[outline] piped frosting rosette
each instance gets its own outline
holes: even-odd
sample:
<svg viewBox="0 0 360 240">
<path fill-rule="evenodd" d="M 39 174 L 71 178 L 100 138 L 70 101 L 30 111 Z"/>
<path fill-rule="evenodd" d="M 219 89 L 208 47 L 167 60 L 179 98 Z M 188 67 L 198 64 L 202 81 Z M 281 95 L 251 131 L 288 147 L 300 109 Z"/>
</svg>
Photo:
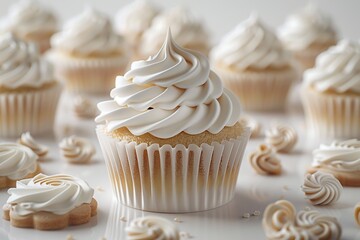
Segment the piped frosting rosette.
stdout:
<svg viewBox="0 0 360 240">
<path fill-rule="evenodd" d="M 134 62 L 128 72 L 123 76 L 116 77 L 116 86 L 111 92 L 112 100 L 99 103 L 98 107 L 101 113 L 95 120 L 99 123 L 97 133 L 107 164 L 114 192 L 120 202 L 129 206 L 145 210 L 163 212 L 187 212 L 204 210 L 220 206 L 232 199 L 237 176 L 243 154 L 249 135 L 249 130 L 238 123 L 240 108 L 238 101 L 231 92 L 223 88 L 221 81 L 215 73 L 211 71 L 207 60 L 202 54 L 181 48 L 173 40 L 169 32 L 159 53 L 145 61 Z M 224 131 L 231 133 L 233 137 L 229 137 Z M 203 184 L 208 187 L 199 188 Z M 194 179 L 190 183 L 187 179 Z"/>
</svg>

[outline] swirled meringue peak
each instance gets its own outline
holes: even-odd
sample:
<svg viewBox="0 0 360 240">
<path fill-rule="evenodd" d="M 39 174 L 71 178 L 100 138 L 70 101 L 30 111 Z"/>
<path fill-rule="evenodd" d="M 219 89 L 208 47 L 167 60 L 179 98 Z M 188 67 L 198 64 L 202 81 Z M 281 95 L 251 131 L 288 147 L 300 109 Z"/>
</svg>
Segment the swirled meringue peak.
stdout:
<svg viewBox="0 0 360 240">
<path fill-rule="evenodd" d="M 242 70 L 252 69 L 280 68 L 289 66 L 289 65 L 292 60 L 290 53 L 285 50 L 275 34 L 262 23 L 256 14 L 252 14 L 248 19 L 238 25 L 233 31 L 228 34 L 221 40 L 220 44 L 213 49 L 210 54 L 212 61 L 216 64 L 220 64 Z"/>
<path fill-rule="evenodd" d="M 125 43 L 122 37 L 116 34 L 113 29 L 112 23 L 106 15 L 90 7 L 84 10 L 79 16 L 77 16 L 66 23 L 62 31 L 53 35 L 51 39 L 51 43 L 52 47 L 71 53 L 88 56 L 89 55 L 103 55 L 117 53 L 124 53 L 124 45 Z"/>
<path fill-rule="evenodd" d="M 161 240 L 159 239 L 168 240 L 180 240 L 180 235 L 176 227 L 173 223 L 166 219 L 160 217 L 152 216 L 147 216 L 145 217 L 137 218 L 131 222 L 130 226 L 126 228 L 127 234 L 129 240 Z"/>
<path fill-rule="evenodd" d="M 303 186 L 301 188 L 305 195 L 308 200 L 314 205 L 326 205 L 331 204 L 337 201 L 341 194 L 343 188 L 340 182 L 332 174 L 326 173 L 319 171 L 315 172 L 317 173 L 311 174 L 307 174 L 305 177 Z"/>
<path fill-rule="evenodd" d="M 34 44 L 24 42 L 18 39 L 12 33 L 0 34 L 0 88 L 3 87 L 10 89 L 14 89 L 22 87 L 30 87 L 37 88 L 54 81 L 53 69 L 49 62 L 40 57 L 40 54 Z"/>
<path fill-rule="evenodd" d="M 257 173 L 262 174 L 276 175 L 281 174 L 282 170 L 281 162 L 280 162 L 273 149 L 265 144 L 261 144 L 254 152 L 250 153 L 249 158 L 250 163 L 253 168 Z"/>
<path fill-rule="evenodd" d="M 316 90 L 321 92 L 330 91 L 334 91 L 338 93 L 352 92 L 360 95 L 360 42 L 353 42 L 346 40 L 341 40 L 337 45 L 330 48 L 326 51 L 320 54 L 317 58 L 315 67 L 307 70 L 304 74 L 304 80 L 307 86 L 311 86 Z"/>
<path fill-rule="evenodd" d="M 12 188 L 7 191 L 10 195 L 7 201 L 8 204 L 12 205 L 12 211 L 21 216 L 42 211 L 49 212 L 60 215 L 67 213 L 73 209 L 85 203 L 90 203 L 93 197 L 94 191 L 84 180 L 68 175 L 60 174 L 47 176 L 41 173 L 30 179 L 26 179 L 19 181 L 17 181 L 16 188 Z"/>
<path fill-rule="evenodd" d="M 312 3 L 309 3 L 304 9 L 299 12 L 288 17 L 284 25 L 279 28 L 279 37 L 287 48 L 294 51 L 299 51 L 304 50 L 312 44 L 323 43 L 327 43 L 336 41 L 337 35 L 335 28 L 330 17 L 322 12 L 321 10 Z"/>
<path fill-rule="evenodd" d="M 133 62 L 129 71 L 123 76 L 118 76 L 116 80 L 116 86 L 111 92 L 112 100 L 99 103 L 98 107 L 101 113 L 95 120 L 99 123 L 106 123 L 107 131 L 112 131 L 119 128 L 126 127 L 133 134 L 137 136 L 147 133 L 159 138 L 170 138 L 182 132 L 193 135 L 208 131 L 214 134 L 218 133 L 226 126 L 234 126 L 239 119 L 240 109 L 239 102 L 231 92 L 223 88 L 222 82 L 216 74 L 210 70 L 208 60 L 200 53 L 180 48 L 173 40 L 169 29 L 165 42 L 158 53 L 146 60 Z"/>
</svg>

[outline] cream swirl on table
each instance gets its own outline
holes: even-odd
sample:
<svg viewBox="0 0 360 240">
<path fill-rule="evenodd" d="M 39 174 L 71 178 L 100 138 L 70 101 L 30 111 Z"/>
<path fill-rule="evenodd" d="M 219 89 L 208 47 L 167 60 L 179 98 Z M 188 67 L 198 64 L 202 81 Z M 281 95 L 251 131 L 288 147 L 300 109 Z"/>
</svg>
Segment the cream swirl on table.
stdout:
<svg viewBox="0 0 360 240">
<path fill-rule="evenodd" d="M 148 133 L 159 138 L 169 138 L 183 132 L 193 135 L 208 131 L 214 134 L 218 133 L 226 126 L 234 126 L 239 119 L 240 109 L 239 102 L 233 94 L 224 88 L 220 79 L 210 68 L 206 57 L 199 53 L 186 50 L 178 46 L 173 40 L 169 31 L 166 39 L 159 53 L 145 61 L 133 62 L 129 71 L 123 76 L 116 77 L 116 86 L 111 92 L 112 100 L 99 103 L 98 107 L 102 113 L 95 120 L 99 123 L 106 123 L 107 131 L 112 131 L 126 126 L 133 135 L 141 135 Z"/>
<path fill-rule="evenodd" d="M 275 153 L 272 148 L 264 144 L 261 144 L 256 150 L 249 155 L 249 160 L 251 165 L 256 172 L 260 174 L 270 174 L 276 175 L 281 174 L 282 168 L 281 163 L 275 154 Z"/>
<path fill-rule="evenodd" d="M 51 39 L 51 44 L 53 48 L 60 49 L 66 52 L 74 53 L 82 55 L 103 55 L 115 53 L 125 53 L 124 46 L 124 42 L 123 38 L 115 33 L 108 17 L 104 14 L 91 8 L 86 8 L 80 15 L 72 19 L 66 23 L 62 31 L 53 35 Z"/>
<path fill-rule="evenodd" d="M 173 223 L 166 219 L 160 217 L 154 216 L 146 216 L 144 217 L 138 218 L 132 221 L 129 227 L 126 228 L 127 234 L 127 239 L 132 240 L 161 240 L 159 239 L 168 240 L 180 240 L 180 235 L 176 227 Z"/>
<path fill-rule="evenodd" d="M 344 172 L 354 174 L 360 174 L 360 141 L 355 139 L 348 140 L 339 142 L 335 141 L 331 145 L 326 145 L 322 144 L 318 149 L 314 150 L 313 155 L 313 161 L 312 166 L 318 168 L 324 168 L 336 171 Z"/>
<path fill-rule="evenodd" d="M 31 149 L 34 153 L 38 155 L 39 158 L 45 157 L 47 155 L 48 151 L 48 147 L 47 147 L 44 145 L 40 144 L 31 136 L 30 132 L 25 132 L 27 133 L 23 133 L 20 138 L 17 142 L 20 144 L 25 146 Z"/>
<path fill-rule="evenodd" d="M 330 91 L 334 91 L 339 93 L 350 92 L 360 94 L 360 42 L 353 42 L 346 40 L 341 40 L 337 45 L 330 48 L 326 51 L 320 54 L 316 60 L 316 64 L 314 68 L 307 70 L 304 74 L 304 80 L 307 85 L 312 87 L 316 90 L 321 92 Z"/>
<path fill-rule="evenodd" d="M 254 13 L 245 21 L 241 23 L 231 32 L 224 37 L 218 45 L 211 52 L 210 56 L 214 64 L 220 64 L 242 70 L 245 70 L 251 68 L 256 69 L 277 68 L 288 67 L 291 61 L 291 55 L 285 50 L 275 34 L 264 25 Z"/>
<path fill-rule="evenodd" d="M 285 200 L 281 200 L 267 206 L 265 210 L 262 222 L 267 239 L 272 240 L 301 239 L 301 240 L 310 239 L 333 239 L 335 240 L 340 239 L 342 232 L 341 226 L 336 218 L 323 215 L 316 211 L 300 211 L 298 214 L 293 204 Z"/>
<path fill-rule="evenodd" d="M 25 146 L 15 143 L 0 143 L 0 177 L 6 177 L 13 180 L 20 179 L 26 176 L 31 173 L 35 172 L 38 166 L 37 162 L 38 156 L 29 148 Z"/>
<path fill-rule="evenodd" d="M 150 27 L 144 33 L 142 38 L 141 49 L 142 54 L 147 55 L 151 55 L 157 52 L 160 47 L 161 47 L 162 41 L 165 37 L 169 27 L 171 27 L 172 35 L 175 41 L 181 46 L 185 48 L 195 49 L 199 51 L 201 47 L 206 52 L 209 45 L 209 35 L 203 25 L 201 21 L 194 16 L 190 11 L 183 7 L 176 7 L 159 15 L 154 18 Z"/>
<path fill-rule="evenodd" d="M 332 174 L 326 173 L 319 171 L 315 172 L 317 173 L 311 174 L 307 174 L 305 177 L 303 186 L 301 186 L 302 191 L 304 192 L 307 199 L 314 205 L 326 205 L 334 203 L 339 199 L 343 188 L 340 182 Z"/>
<path fill-rule="evenodd" d="M 95 153 L 95 149 L 93 146 L 87 139 L 79 137 L 73 136 L 69 136 L 71 137 L 65 138 L 59 143 L 60 150 L 64 158 L 71 163 L 86 163 L 90 161 L 92 157 Z"/>
<path fill-rule="evenodd" d="M 57 22 L 56 18 L 52 12 L 40 5 L 37 1 L 31 0 L 22 0 L 14 5 L 10 8 L 9 13 L 5 18 L 1 20 L 0 26 L 0 30 L 5 31 L 10 31 L 20 37 L 24 36 L 38 32 L 46 32 L 51 33 L 57 31 Z"/>
<path fill-rule="evenodd" d="M 295 14 L 290 16 L 286 21 L 284 25 L 280 28 L 278 33 L 279 37 L 287 48 L 294 51 L 299 51 L 303 50 L 307 48 L 311 45 L 321 43 L 327 44 L 327 43 L 336 41 L 337 37 L 336 31 L 334 27 L 330 17 L 325 14 L 318 8 L 312 4 L 309 4 L 306 8 L 299 12 Z"/>
<path fill-rule="evenodd" d="M 30 87 L 37 88 L 54 81 L 53 70 L 51 65 L 41 57 L 35 45 L 27 43 L 18 39 L 13 35 L 9 33 L 0 34 L 0 88 L 3 87 L 11 89 L 22 87 Z"/>
<path fill-rule="evenodd" d="M 42 211 L 49 212 L 60 215 L 66 214 L 75 208 L 85 203 L 90 203 L 93 197 L 94 191 L 84 180 L 68 175 L 62 174 L 52 175 L 48 176 L 40 173 L 31 179 L 26 179 L 19 181 L 17 181 L 16 188 L 12 188 L 7 191 L 10 195 L 6 203 L 11 205 L 12 211 L 16 214 L 21 216 Z"/>
<path fill-rule="evenodd" d="M 265 132 L 266 138 L 266 142 L 273 147 L 276 151 L 281 152 L 288 152 L 292 150 L 295 145 L 297 141 L 297 136 L 296 131 L 292 128 L 287 126 L 281 125 L 275 125 L 275 126 Z"/>
</svg>

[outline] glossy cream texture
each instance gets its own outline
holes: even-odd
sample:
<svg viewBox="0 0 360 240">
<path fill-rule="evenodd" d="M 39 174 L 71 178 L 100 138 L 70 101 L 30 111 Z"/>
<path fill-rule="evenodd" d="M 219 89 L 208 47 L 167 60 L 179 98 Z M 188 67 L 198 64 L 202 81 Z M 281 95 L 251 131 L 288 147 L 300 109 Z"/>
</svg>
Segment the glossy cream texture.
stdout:
<svg viewBox="0 0 360 240">
<path fill-rule="evenodd" d="M 44 157 L 48 152 L 48 147 L 47 147 L 44 145 L 40 144 L 31 136 L 30 132 L 26 132 L 21 135 L 20 139 L 18 139 L 18 143 L 27 147 L 28 147 L 36 154 L 40 157 Z"/>
<path fill-rule="evenodd" d="M 60 142 L 59 147 L 62 154 L 64 158 L 68 161 L 72 163 L 86 163 L 90 161 L 92 157 L 95 153 L 95 149 L 91 143 L 87 139 L 75 136 L 71 136 L 67 138 L 65 138 Z"/>
<path fill-rule="evenodd" d="M 0 143 L 0 177 L 6 177 L 13 180 L 21 179 L 31 173 L 35 172 L 37 168 L 37 162 L 38 156 L 29 148 L 25 146 L 15 143 Z"/>
<path fill-rule="evenodd" d="M 231 92 L 223 88 L 222 82 L 216 74 L 210 70 L 208 60 L 200 53 L 186 50 L 178 46 L 173 40 L 169 31 L 163 46 L 157 54 L 145 61 L 133 62 L 129 71 L 123 76 L 119 76 L 116 80 L 116 86 L 111 92 L 112 100 L 99 103 L 98 107 L 101 113 L 95 120 L 99 123 L 106 123 L 107 131 L 112 131 L 126 126 L 133 135 L 141 135 L 148 133 L 159 138 L 169 138 L 183 132 L 193 135 L 208 131 L 214 134 L 218 133 L 226 126 L 233 126 L 238 121 L 240 112 L 239 102 Z"/>
<path fill-rule="evenodd" d="M 346 40 L 342 40 L 337 45 L 330 48 L 326 51 L 320 54 L 316 60 L 316 64 L 314 68 L 307 70 L 304 74 L 304 80 L 306 85 L 312 87 L 319 92 L 334 91 L 338 93 L 353 92 L 351 93 L 360 94 L 360 42 L 353 42 Z"/>
<path fill-rule="evenodd" d="M 46 84 L 54 81 L 53 70 L 52 66 L 40 56 L 40 54 L 34 44 L 27 43 L 18 39 L 10 33 L 0 34 L 0 87 L 6 87 L 4 88 L 14 89 L 22 87 L 27 87 L 38 88 Z"/>
<path fill-rule="evenodd" d="M 211 51 L 210 56 L 214 64 L 221 64 L 229 67 L 233 67 L 240 70 L 245 70 L 251 68 L 257 69 L 278 68 L 289 66 L 291 59 L 290 55 L 284 48 L 274 33 L 266 26 L 261 22 L 257 15 L 253 14 L 246 20 L 238 25 L 234 30 L 227 34 L 215 48 Z"/>
<path fill-rule="evenodd" d="M 7 201 L 8 204 L 12 205 L 12 212 L 21 216 L 38 212 L 43 211 L 61 215 L 65 214 L 77 207 L 85 203 L 90 203 L 92 199 L 94 191 L 86 182 L 78 178 L 68 175 L 60 174 L 47 176 L 43 174 L 39 174 L 31 179 L 25 179 L 17 182 L 16 188 L 12 188 L 7 191 L 10 195 Z"/>
<path fill-rule="evenodd" d="M 288 17 L 284 25 L 280 27 L 279 32 L 279 37 L 287 48 L 293 51 L 298 51 L 305 50 L 313 44 L 327 44 L 336 41 L 337 37 L 336 31 L 332 21 L 330 17 L 322 12 L 322 11 L 312 4 L 310 4 L 299 12 Z"/>
</svg>

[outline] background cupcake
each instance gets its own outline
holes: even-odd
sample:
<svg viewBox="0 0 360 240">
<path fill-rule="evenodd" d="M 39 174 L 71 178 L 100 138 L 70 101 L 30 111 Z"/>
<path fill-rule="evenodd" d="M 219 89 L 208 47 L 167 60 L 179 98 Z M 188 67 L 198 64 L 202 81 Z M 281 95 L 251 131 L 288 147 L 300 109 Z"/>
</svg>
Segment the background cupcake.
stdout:
<svg viewBox="0 0 360 240">
<path fill-rule="evenodd" d="M 309 133 L 313 134 L 316 136 L 336 138 L 360 138 L 360 44 L 357 42 L 351 42 L 346 40 L 342 40 L 335 46 L 324 52 L 318 56 L 315 67 L 304 72 L 304 83 L 302 91 L 302 99 Z"/>
<path fill-rule="evenodd" d="M 177 7 L 165 11 L 154 18 L 151 27 L 144 32 L 139 52 L 145 60 L 149 55 L 154 55 L 161 47 L 169 27 L 171 27 L 174 40 L 182 47 L 198 51 L 207 54 L 210 46 L 209 35 L 201 21 L 194 16 L 193 16 L 191 12 L 185 8 L 181 7 Z"/>
<path fill-rule="evenodd" d="M 8 15 L 1 20 L 0 25 L 0 31 L 5 32 L 10 31 L 19 38 L 25 41 L 29 42 L 33 42 L 37 44 L 41 53 L 45 52 L 46 50 L 50 48 L 50 38 L 57 30 L 57 20 L 54 14 L 36 1 L 34 0 L 22 0 L 12 6 L 9 10 Z"/>
<path fill-rule="evenodd" d="M 108 92 L 114 85 L 114 80 L 115 76 L 123 73 L 128 62 L 129 56 L 129 49 L 127 49 L 123 38 L 116 34 L 113 30 L 112 24 L 106 15 L 91 8 L 88 8 L 78 16 L 72 19 L 65 25 L 63 30 L 52 37 L 51 42 L 53 48 L 49 55 L 51 61 L 55 64 L 57 76 L 65 82 L 66 88 L 69 92 L 77 93 L 99 94 Z"/>
<path fill-rule="evenodd" d="M 316 57 L 331 46 L 336 44 L 337 40 L 337 34 L 330 17 L 325 14 L 312 4 L 308 4 L 306 8 L 299 12 L 290 16 L 279 30 L 279 37 L 286 48 L 292 52 L 301 65 L 303 71 L 314 66 Z"/>
<path fill-rule="evenodd" d="M 292 83 L 297 79 L 298 75 L 290 55 L 282 46 L 274 33 L 263 24 L 254 13 L 248 19 L 241 23 L 231 32 L 224 37 L 218 45 L 211 51 L 210 56 L 214 69 L 221 77 L 226 87 L 232 90 L 238 97 L 244 110 L 282 110 L 285 106 L 287 96 Z"/>
<path fill-rule="evenodd" d="M 123 76 L 119 76 L 116 81 L 116 86 L 111 92 L 112 100 L 99 103 L 100 115 L 95 119 L 99 123 L 97 133 L 107 166 L 114 192 L 118 200 L 128 206 L 148 211 L 167 212 L 188 212 L 205 210 L 220 206 L 232 200 L 242 158 L 249 136 L 249 129 L 238 123 L 240 107 L 236 97 L 223 87 L 220 79 L 209 67 L 207 59 L 201 53 L 188 51 L 180 47 L 174 42 L 169 34 L 159 53 L 145 61 L 133 62 L 129 71 Z"/>
<path fill-rule="evenodd" d="M 16 38 L 12 34 L 9 33 L 0 35 L 0 137 L 18 137 L 24 132 L 30 131 L 33 135 L 38 135 L 52 130 L 58 101 L 61 91 L 61 85 L 55 80 L 51 65 L 39 56 L 40 54 L 34 44 L 26 43 Z"/>
</svg>

